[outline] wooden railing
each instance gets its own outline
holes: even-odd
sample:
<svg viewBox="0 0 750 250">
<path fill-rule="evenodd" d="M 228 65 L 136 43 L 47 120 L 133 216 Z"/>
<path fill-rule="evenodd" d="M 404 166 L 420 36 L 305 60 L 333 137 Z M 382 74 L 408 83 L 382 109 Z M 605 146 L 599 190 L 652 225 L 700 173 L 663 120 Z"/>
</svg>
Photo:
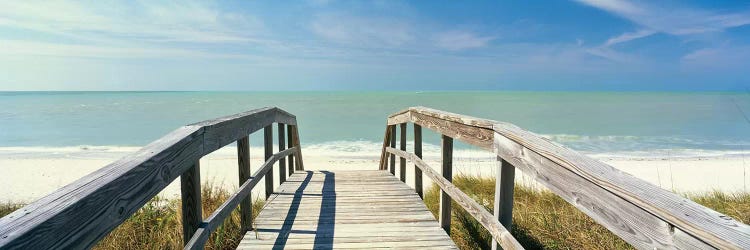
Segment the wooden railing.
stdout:
<svg viewBox="0 0 750 250">
<path fill-rule="evenodd" d="M 422 107 L 413 107 L 389 116 L 381 155 L 380 168 L 395 174 L 395 157 L 399 157 L 400 180 L 405 180 L 406 159 L 415 164 L 415 186 L 420 197 L 423 192 L 421 175 L 425 174 L 439 186 L 441 191 L 439 218 L 440 224 L 446 231 L 450 230 L 450 204 L 453 199 L 492 234 L 494 240 L 505 249 L 520 249 L 520 245 L 508 232 L 512 225 L 513 194 L 515 169 L 519 169 L 577 208 L 636 248 L 643 249 L 662 249 L 666 248 L 689 249 L 750 249 L 750 227 L 729 217 L 616 169 L 606 164 L 559 145 L 511 124 L 471 117 Z M 495 153 L 497 157 L 496 186 L 493 215 L 451 184 L 453 138 Z M 421 160 L 422 127 L 430 129 L 442 135 L 442 176 Z M 406 152 L 406 123 L 414 123 L 414 153 Z M 400 127 L 400 149 L 396 149 L 396 126 Z"/>
<path fill-rule="evenodd" d="M 210 233 L 239 205 L 241 216 L 241 226 L 246 230 L 251 228 L 252 208 L 250 194 L 254 186 L 265 176 L 266 198 L 273 192 L 273 165 L 279 161 L 280 183 L 284 182 L 287 174 L 304 168 L 300 148 L 296 117 L 278 108 L 263 108 L 182 127 L 155 141 L 138 151 L 100 169 L 0 219 L 0 249 L 74 249 L 89 248 L 129 217 L 179 176 L 181 180 L 183 231 L 186 247 L 190 249 L 202 249 Z M 234 194 L 205 220 L 202 219 L 200 189 L 200 158 L 236 140 L 237 144 L 240 186 L 238 191 Z M 264 129 L 265 162 L 254 174 L 250 174 L 248 134 Z M 272 123 L 278 123 L 279 153 L 273 153 Z M 286 149 L 285 140 L 290 147 Z"/>
</svg>

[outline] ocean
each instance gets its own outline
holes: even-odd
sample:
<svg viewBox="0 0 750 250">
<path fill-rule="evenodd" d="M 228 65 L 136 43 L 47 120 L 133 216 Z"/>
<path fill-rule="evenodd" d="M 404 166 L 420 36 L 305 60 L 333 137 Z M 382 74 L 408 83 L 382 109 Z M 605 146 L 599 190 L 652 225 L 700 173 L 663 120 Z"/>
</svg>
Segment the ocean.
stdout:
<svg viewBox="0 0 750 250">
<path fill-rule="evenodd" d="M 750 94 L 738 92 L 689 92 L 504 92 L 497 91 L 475 92 L 413 92 L 0 92 L 0 155 L 47 152 L 72 152 L 91 153 L 143 146 L 180 126 L 204 120 L 266 106 L 277 106 L 297 116 L 303 148 L 334 154 L 363 155 L 379 155 L 387 116 L 411 106 L 424 106 L 462 114 L 512 123 L 586 154 L 602 156 L 673 157 L 744 155 L 750 152 Z M 425 131 L 426 148 L 437 150 L 439 135 Z M 250 137 L 252 146 L 262 145 L 261 132 Z M 473 150 L 472 146 L 459 144 L 461 150 Z"/>
</svg>

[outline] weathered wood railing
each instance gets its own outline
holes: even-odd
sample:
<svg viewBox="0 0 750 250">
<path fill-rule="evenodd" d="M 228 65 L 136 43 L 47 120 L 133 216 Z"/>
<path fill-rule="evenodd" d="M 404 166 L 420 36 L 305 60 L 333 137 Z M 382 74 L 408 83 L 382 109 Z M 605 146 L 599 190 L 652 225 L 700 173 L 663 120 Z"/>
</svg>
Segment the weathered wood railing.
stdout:
<svg viewBox="0 0 750 250">
<path fill-rule="evenodd" d="M 176 178 L 181 177 L 183 232 L 187 249 L 201 249 L 212 232 L 239 204 L 243 229 L 251 229 L 252 206 L 249 194 L 262 177 L 266 180 L 266 198 L 273 190 L 273 165 L 279 161 L 280 182 L 284 182 L 287 173 L 304 169 L 301 154 L 296 117 L 278 108 L 263 108 L 182 127 L 155 141 L 138 151 L 100 169 L 0 219 L 0 249 L 71 249 L 90 248 L 162 190 Z M 240 186 L 238 191 L 234 194 L 204 221 L 202 217 L 200 190 L 200 158 L 236 140 L 237 144 Z M 264 129 L 265 162 L 254 174 L 250 174 L 248 134 Z M 277 123 L 279 130 L 278 137 L 279 153 L 273 153 L 272 123 Z M 285 129 L 288 133 L 287 141 L 290 148 L 285 145 Z"/>
<path fill-rule="evenodd" d="M 401 157 L 399 177 L 405 181 L 405 158 L 415 164 L 415 185 L 417 193 L 422 194 L 422 173 L 431 178 L 441 189 L 439 220 L 446 231 L 450 231 L 450 204 L 451 198 L 460 205 L 491 233 L 495 241 L 505 249 L 522 248 L 508 232 L 511 227 L 515 168 L 519 169 L 580 210 L 636 248 L 643 249 L 662 249 L 666 248 L 687 249 L 750 249 L 750 227 L 729 217 L 644 181 L 601 162 L 559 145 L 511 124 L 465 116 L 422 107 L 413 107 L 389 116 L 382 150 L 380 168 L 395 174 L 395 157 Z M 494 207 L 494 217 L 485 209 L 451 184 L 452 144 L 454 138 L 495 153 L 498 161 Z M 421 160 L 422 126 L 442 134 L 442 177 Z M 414 153 L 405 152 L 406 123 L 414 123 Z M 397 124 L 400 128 L 400 149 L 395 148 Z"/>
</svg>

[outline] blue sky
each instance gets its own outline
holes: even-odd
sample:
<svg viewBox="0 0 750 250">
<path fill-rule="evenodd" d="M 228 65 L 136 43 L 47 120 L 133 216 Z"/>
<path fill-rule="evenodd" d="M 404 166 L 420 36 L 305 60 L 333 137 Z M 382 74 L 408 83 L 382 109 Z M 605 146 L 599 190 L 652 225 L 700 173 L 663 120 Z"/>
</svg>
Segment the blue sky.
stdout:
<svg viewBox="0 0 750 250">
<path fill-rule="evenodd" d="M 478 1 L 235 1 L 106 1 L 91 2 L 63 1 L 0 1 L 0 90 L 719 90 L 747 90 L 750 82 L 750 1 L 628 1 L 624 0 Z"/>
</svg>

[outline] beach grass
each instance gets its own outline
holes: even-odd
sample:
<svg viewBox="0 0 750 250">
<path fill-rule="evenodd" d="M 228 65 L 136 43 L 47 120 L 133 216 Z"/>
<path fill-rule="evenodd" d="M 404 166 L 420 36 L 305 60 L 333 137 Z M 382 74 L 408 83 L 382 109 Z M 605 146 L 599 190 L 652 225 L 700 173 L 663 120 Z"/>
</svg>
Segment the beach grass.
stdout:
<svg viewBox="0 0 750 250">
<path fill-rule="evenodd" d="M 570 204 L 550 191 L 533 189 L 528 187 L 516 185 L 514 195 L 513 225 L 511 233 L 526 249 L 634 249 L 634 248 Z M 452 206 L 452 218 L 451 237 L 460 249 L 488 249 L 491 245 L 491 235 L 474 219 L 454 202 Z M 750 193 L 729 194 L 715 191 L 710 193 L 698 194 L 682 194 L 698 203 L 718 211 L 745 223 L 750 220 Z M 453 176 L 453 182 L 456 186 L 490 211 L 493 210 L 495 179 L 489 178 L 461 175 Z M 436 217 L 439 209 L 439 187 L 434 185 L 425 192 L 425 203 Z"/>
<path fill-rule="evenodd" d="M 522 186 L 516 186 L 514 198 L 514 209 L 512 234 L 526 249 L 633 249 L 632 247 L 568 203 L 549 191 L 538 190 Z M 181 249 L 183 245 L 181 220 L 180 201 L 155 197 L 98 243 L 94 249 Z M 452 217 L 451 237 L 461 249 L 488 249 L 492 244 L 490 234 L 466 212 L 454 203 Z M 703 205 L 728 215 L 744 223 L 750 222 L 750 193 L 739 193 L 731 194 L 715 191 L 707 193 L 683 195 Z M 458 175 L 453 178 L 454 184 L 491 212 L 494 196 L 494 179 L 462 175 Z M 239 211 L 235 210 L 231 215 L 210 237 L 205 249 L 234 249 L 241 239 Z M 202 190 L 203 214 L 205 218 L 226 200 L 232 193 L 210 183 L 205 183 Z M 439 199 L 439 188 L 434 185 L 425 191 L 425 203 L 433 213 L 437 215 Z M 0 203 L 0 217 L 22 207 L 17 203 Z M 263 208 L 263 202 L 257 199 L 253 204 L 254 217 Z"/>
</svg>

